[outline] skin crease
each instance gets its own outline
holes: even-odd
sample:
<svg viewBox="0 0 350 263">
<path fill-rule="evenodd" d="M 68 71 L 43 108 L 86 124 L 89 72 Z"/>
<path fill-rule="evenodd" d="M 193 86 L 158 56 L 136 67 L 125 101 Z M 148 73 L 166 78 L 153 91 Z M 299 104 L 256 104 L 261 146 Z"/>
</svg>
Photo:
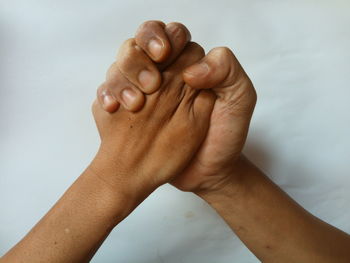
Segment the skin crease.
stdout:
<svg viewBox="0 0 350 263">
<path fill-rule="evenodd" d="M 114 227 L 128 215 L 153 191 L 159 186 L 167 182 L 186 167 L 204 139 L 207 132 L 215 99 L 215 95 L 210 91 L 201 91 L 193 89 L 184 83 L 182 73 L 185 67 L 198 61 L 204 56 L 203 50 L 197 43 L 189 43 L 182 51 L 181 55 L 162 73 L 162 83 L 159 89 L 146 97 L 142 111 L 136 112 L 130 112 L 122 106 L 118 106 L 118 111 L 112 114 L 105 112 L 96 100 L 93 105 L 92 110 L 101 139 L 101 143 L 98 153 L 86 170 L 66 192 L 55 205 L 21 241 L 0 259 L 1 262 L 88 262 Z M 106 80 L 107 84 L 119 85 L 119 81 L 124 81 L 119 75 Z M 135 48 L 132 40 L 127 40 L 121 49 L 126 50 Z M 136 54 L 130 50 L 129 54 Z"/>
<path fill-rule="evenodd" d="M 212 89 L 217 96 L 211 118 L 209 131 L 202 145 L 189 166 L 173 180 L 172 184 L 181 190 L 194 192 L 205 191 L 218 188 L 234 177 L 235 163 L 239 158 L 245 142 L 251 118 L 256 101 L 256 92 L 249 78 L 233 54 L 227 47 L 213 49 L 201 60 L 201 64 L 192 65 L 183 71 L 184 81 L 190 86 L 196 89 Z M 169 65 L 187 43 L 190 35 L 187 28 L 183 25 L 178 23 L 171 23 L 167 25 L 159 21 L 148 21 L 141 25 L 135 36 L 136 43 L 146 54 L 150 54 L 146 43 L 157 35 L 157 39 L 161 39 L 164 44 L 164 53 L 161 57 L 162 64 L 157 66 L 159 70 L 164 69 L 164 65 Z M 123 67 L 133 70 L 134 64 L 137 70 L 147 61 L 142 57 L 138 60 L 123 60 L 124 64 L 117 63 L 112 66 L 114 73 L 118 67 L 120 72 L 125 71 Z M 99 102 L 103 105 L 102 93 L 108 92 L 118 99 L 121 85 L 103 85 L 99 91 Z M 142 95 L 138 93 L 132 108 L 140 110 L 143 105 Z M 207 72 L 195 74 L 195 70 L 202 69 L 203 62 Z M 169 46 L 175 46 L 174 50 L 170 53 Z M 148 59 L 146 68 L 150 68 Z M 158 79 L 158 73 L 154 76 Z M 175 36 L 170 33 L 176 32 Z M 152 91 L 157 88 L 153 86 Z M 177 26 L 177 30 L 172 29 Z"/>
<path fill-rule="evenodd" d="M 213 207 L 257 258 L 263 262 L 334 263 L 350 262 L 350 239 L 349 235 L 327 224 L 306 211 L 294 201 L 241 154 L 256 99 L 255 89 L 232 52 L 227 48 L 215 48 L 205 56 L 202 47 L 189 41 L 190 37 L 188 30 L 179 23 L 165 24 L 159 21 L 150 21 L 143 24 L 137 32 L 135 39 L 129 39 L 123 45 L 115 63 L 111 67 L 104 82 L 97 91 L 98 99 L 93 106 L 93 113 L 101 139 L 99 151 L 93 161 L 53 207 L 23 239 L 0 259 L 0 263 L 27 262 L 89 262 L 113 228 L 126 217 L 157 187 L 167 182 L 171 182 L 180 189 L 194 192 Z M 152 73 L 155 79 L 145 77 L 139 78 L 140 73 L 146 69 Z M 132 93 L 135 99 L 131 101 Z"/>
<path fill-rule="evenodd" d="M 99 151 L 107 156 L 118 157 L 114 160 L 125 173 L 140 174 L 136 179 L 142 178 L 141 186 L 147 181 L 153 181 L 152 189 L 166 182 L 185 168 L 204 139 L 207 132 L 215 97 L 211 91 L 201 91 L 190 88 L 184 83 L 181 73 L 185 66 L 192 64 L 202 58 L 204 54 L 202 49 L 196 43 L 189 43 L 177 60 L 163 72 L 163 83 L 157 91 L 148 96 L 144 108 L 137 112 L 130 112 L 122 107 L 115 113 L 110 114 L 102 110 L 98 103 L 94 103 L 93 110 L 102 143 Z M 116 75 L 108 79 L 109 85 L 120 85 L 120 77 Z M 124 43 L 130 50 L 135 47 L 128 42 Z M 120 156 L 129 156 L 133 156 L 121 160 Z"/>
<path fill-rule="evenodd" d="M 197 89 L 212 89 L 216 95 L 215 103 L 211 117 L 208 133 L 203 143 L 189 165 L 170 182 L 181 190 L 193 192 L 203 199 L 219 213 L 231 228 L 252 252 L 263 262 L 318 262 L 350 262 L 350 237 L 345 233 L 327 224 L 306 211 L 280 189 L 256 167 L 241 154 L 247 135 L 250 121 L 256 101 L 256 92 L 250 80 L 231 50 L 225 47 L 213 49 L 201 60 L 183 71 L 183 79 L 191 87 Z M 141 25 L 135 36 L 136 44 L 151 58 L 160 71 L 164 69 L 162 65 L 169 65 L 172 58 L 176 57 L 181 50 L 177 46 L 185 46 L 186 38 L 177 39 L 170 33 L 176 31 L 188 35 L 188 31 L 182 24 L 176 23 L 165 24 L 159 21 L 148 21 Z M 164 49 L 160 59 L 155 59 L 147 44 L 150 40 L 156 38 L 161 39 Z M 112 96 L 117 93 L 121 86 L 103 86 L 100 91 L 100 95 L 107 91 Z M 133 63 L 142 67 L 136 58 L 127 62 L 131 71 Z M 132 106 L 138 110 L 142 110 L 142 99 Z M 167 30 L 170 25 L 176 25 L 179 29 L 172 31 Z M 98 101 L 103 105 L 103 95 Z M 139 91 L 148 92 L 139 87 Z M 169 51 L 169 43 L 173 49 Z M 157 89 L 153 85 L 152 90 Z M 112 102 L 109 106 L 114 107 Z"/>
<path fill-rule="evenodd" d="M 109 69 L 106 76 L 106 81 L 98 90 L 98 97 L 100 104 L 107 112 L 115 112 L 118 108 L 120 103 L 126 108 L 132 111 L 137 111 L 143 107 L 144 99 L 144 94 L 150 94 L 159 88 L 161 81 L 161 76 L 158 70 L 163 70 L 173 62 L 181 53 L 191 38 L 190 32 L 182 24 L 176 23 L 170 23 L 166 25 L 159 21 L 148 21 L 140 26 L 135 37 L 136 46 L 129 40 L 125 41 L 130 45 L 125 45 L 119 50 L 116 62 L 113 63 Z M 161 39 L 162 53 L 157 59 L 148 51 L 148 42 L 154 38 Z M 152 81 L 149 81 L 145 86 L 140 83 L 138 76 L 142 70 L 146 70 L 152 74 Z M 122 92 L 125 87 L 131 88 L 134 93 L 134 100 L 127 104 L 122 97 Z M 109 81 L 115 78 L 116 76 L 120 77 L 119 85 L 114 85 Z M 150 57 L 159 63 L 154 64 Z M 134 49 L 127 48 L 133 45 Z M 161 37 L 155 37 L 156 34 Z M 103 100 L 107 98 L 107 102 Z M 129 59 L 134 57 L 134 60 Z"/>
</svg>

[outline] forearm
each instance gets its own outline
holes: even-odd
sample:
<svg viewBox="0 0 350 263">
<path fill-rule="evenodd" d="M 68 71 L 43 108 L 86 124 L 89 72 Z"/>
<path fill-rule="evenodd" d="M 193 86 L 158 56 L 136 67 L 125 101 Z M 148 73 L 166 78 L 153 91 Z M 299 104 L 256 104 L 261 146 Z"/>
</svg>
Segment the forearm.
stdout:
<svg viewBox="0 0 350 263">
<path fill-rule="evenodd" d="M 238 169 L 240 176 L 217 192 L 198 193 L 205 200 L 220 214 L 239 237 L 256 256 L 264 262 L 319 262 L 350 262 L 350 237 L 345 233 L 329 225 L 313 216 L 301 207 L 264 175 L 260 170 L 243 158 L 239 163 Z"/>
<path fill-rule="evenodd" d="M 109 185 L 105 168 L 103 175 L 97 174 L 88 168 L 66 192 L 56 204 L 26 236 L 0 260 L 2 262 L 88 262 L 111 231 L 122 219 L 128 215 L 137 204 L 133 198 L 125 194 L 128 186 L 121 183 L 112 187 Z M 111 177 L 116 175 L 110 174 Z"/>
</svg>

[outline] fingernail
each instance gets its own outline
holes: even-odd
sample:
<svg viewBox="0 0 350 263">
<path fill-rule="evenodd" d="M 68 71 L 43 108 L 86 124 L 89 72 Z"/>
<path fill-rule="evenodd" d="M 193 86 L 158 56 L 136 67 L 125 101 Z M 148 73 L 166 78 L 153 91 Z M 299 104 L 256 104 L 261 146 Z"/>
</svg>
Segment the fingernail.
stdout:
<svg viewBox="0 0 350 263">
<path fill-rule="evenodd" d="M 206 75 L 209 71 L 209 67 L 207 63 L 203 62 L 198 64 L 197 64 L 190 67 L 189 69 L 185 70 L 185 73 L 188 74 L 193 75 L 199 77 L 197 76 L 202 76 Z"/>
<path fill-rule="evenodd" d="M 112 112 L 116 111 L 118 109 L 119 105 L 115 98 L 110 95 L 103 95 L 103 101 L 102 106 L 105 111 Z"/>
<path fill-rule="evenodd" d="M 149 90 L 152 88 L 154 81 L 154 77 L 152 73 L 150 71 L 146 70 L 142 70 L 139 74 L 138 78 L 140 83 L 144 89 Z"/>
<path fill-rule="evenodd" d="M 155 57 L 153 58 L 160 58 L 161 56 L 163 45 L 161 41 L 156 39 L 152 39 L 148 44 L 148 48 L 150 53 Z"/>
<path fill-rule="evenodd" d="M 113 97 L 109 95 L 103 95 L 103 102 L 104 106 L 108 107 L 110 105 L 114 103 L 115 101 Z"/>
<path fill-rule="evenodd" d="M 134 90 L 127 88 L 123 90 L 121 94 L 122 98 L 122 99 L 126 105 L 125 106 L 129 108 L 131 107 L 134 102 L 136 98 L 136 94 Z"/>
</svg>

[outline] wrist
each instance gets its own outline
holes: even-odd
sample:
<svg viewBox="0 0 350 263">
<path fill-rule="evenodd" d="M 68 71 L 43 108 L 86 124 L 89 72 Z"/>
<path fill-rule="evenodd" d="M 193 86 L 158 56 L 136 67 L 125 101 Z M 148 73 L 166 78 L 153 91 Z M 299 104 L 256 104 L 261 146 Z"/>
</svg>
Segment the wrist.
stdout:
<svg viewBox="0 0 350 263">
<path fill-rule="evenodd" d="M 257 178 L 264 176 L 262 172 L 252 163 L 244 156 L 242 154 L 234 163 L 230 168 L 226 169 L 221 176 L 224 178 L 221 182 L 214 186 L 209 189 L 203 190 L 194 193 L 206 201 L 210 203 L 214 200 L 218 200 L 227 198 L 237 200 L 244 199 L 247 194 Z"/>
<path fill-rule="evenodd" d="M 156 186 L 152 185 L 151 182 L 146 183 L 141 180 L 140 176 L 133 171 L 124 169 L 118 160 L 111 158 L 109 154 L 100 149 L 94 159 L 87 168 L 86 172 L 92 179 L 100 184 L 108 195 L 109 200 L 113 202 L 118 214 L 121 214 L 124 219 L 129 214 L 150 194 L 156 189 Z"/>
</svg>

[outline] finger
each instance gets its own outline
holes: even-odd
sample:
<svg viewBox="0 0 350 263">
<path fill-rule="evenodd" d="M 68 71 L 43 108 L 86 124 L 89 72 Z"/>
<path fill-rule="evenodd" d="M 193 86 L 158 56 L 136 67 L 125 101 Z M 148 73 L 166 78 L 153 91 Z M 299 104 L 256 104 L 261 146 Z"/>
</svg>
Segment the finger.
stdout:
<svg viewBox="0 0 350 263">
<path fill-rule="evenodd" d="M 127 79 L 142 91 L 147 94 L 152 93 L 157 90 L 161 82 L 161 76 L 155 64 L 151 60 L 135 43 L 132 39 L 128 39 L 123 45 L 118 55 L 117 62 L 110 68 L 107 79 L 112 78 L 114 74 L 118 74 L 118 71 L 121 71 Z M 164 68 L 171 63 L 177 58 L 191 38 L 189 31 L 185 26 L 179 23 L 170 23 L 165 26 L 162 22 L 156 21 L 148 21 L 142 25 L 136 35 L 136 40 L 142 45 L 147 47 L 146 42 L 152 41 L 155 35 L 163 41 L 172 46 L 172 50 L 165 62 L 159 65 L 159 68 Z M 116 96 L 117 98 L 122 86 L 115 86 L 110 92 Z M 139 109 L 143 107 L 143 105 L 137 105 L 134 103 L 132 107 L 134 109 Z M 169 39 L 164 36 L 164 31 Z M 140 99 L 137 101 L 145 101 Z M 111 106 L 111 110 L 115 107 Z M 133 99 L 131 96 L 129 100 Z"/>
<path fill-rule="evenodd" d="M 171 46 L 167 36 L 164 29 L 166 25 L 160 21 L 146 21 L 139 27 L 136 33 L 136 41 L 137 45 L 141 47 L 153 61 L 158 62 L 163 62 L 168 56 L 171 50 Z"/>
<path fill-rule="evenodd" d="M 126 78 L 143 92 L 149 94 L 157 90 L 161 82 L 161 76 L 156 66 L 153 62 L 136 43 L 135 39 L 128 39 L 122 46 L 117 57 L 117 62 L 113 65 L 109 71 L 107 78 L 111 78 L 120 71 Z M 186 27 L 178 23 L 170 23 L 164 28 L 162 24 L 162 32 L 167 34 L 169 36 L 170 42 L 173 47 L 171 54 L 164 64 L 159 66 L 163 68 L 177 58 L 188 42 L 190 38 L 190 34 Z M 154 21 L 151 23 L 144 23 L 143 30 L 139 30 L 136 37 L 142 43 L 147 40 L 148 37 L 158 34 L 159 23 Z M 117 86 L 110 92 L 112 93 L 116 92 L 117 94 L 122 86 Z M 137 105 L 134 103 L 132 108 L 140 109 L 144 105 Z M 130 96 L 129 101 L 134 99 Z M 145 100 L 137 100 L 140 102 Z M 159 36 L 160 39 L 163 36 Z"/>
<path fill-rule="evenodd" d="M 169 55 L 165 60 L 165 61 L 157 65 L 158 69 L 162 71 L 163 70 L 168 66 L 173 63 L 173 62 L 181 53 L 187 44 L 191 39 L 191 35 L 189 31 L 183 24 L 175 22 L 171 22 L 173 23 L 168 23 L 165 27 L 165 32 L 168 37 L 171 47 L 171 51 Z"/>
<path fill-rule="evenodd" d="M 201 90 L 197 96 L 195 98 L 193 105 L 193 110 L 195 119 L 199 121 L 198 124 L 200 129 L 207 129 L 207 126 L 203 127 L 204 122 L 202 122 L 203 119 L 207 119 L 211 115 L 214 105 L 216 97 L 216 96 L 212 90 Z"/>
<path fill-rule="evenodd" d="M 113 78 L 113 74 L 119 71 L 132 83 L 137 87 L 139 87 L 141 91 L 147 94 L 153 93 L 160 86 L 161 80 L 161 76 L 156 66 L 150 58 L 143 51 L 136 43 L 134 39 L 130 39 L 125 41 L 119 51 L 117 56 L 117 60 L 111 68 L 107 77 Z"/>
<path fill-rule="evenodd" d="M 108 90 L 119 103 L 125 108 L 130 111 L 138 111 L 144 104 L 144 94 L 132 83 L 118 70 L 112 69 L 108 74 L 110 75 L 105 83 L 104 88 Z"/>
<path fill-rule="evenodd" d="M 92 114 L 95 116 L 98 108 L 101 107 L 101 103 L 97 100 L 99 99 L 95 99 L 91 107 Z"/>
<path fill-rule="evenodd" d="M 174 63 L 169 66 L 163 73 L 164 81 L 168 81 L 174 83 L 178 83 L 178 87 L 174 87 L 174 85 L 167 85 L 167 83 L 163 83 L 162 88 L 163 89 L 162 93 L 174 98 L 175 99 L 180 97 L 184 94 L 188 94 L 188 98 L 184 98 L 185 101 L 193 99 L 198 92 L 199 91 L 193 90 L 190 92 L 184 92 L 185 89 L 183 89 L 184 81 L 182 75 L 182 71 L 187 67 L 198 61 L 204 57 L 204 51 L 201 46 L 194 42 L 190 42 L 185 48 L 179 57 L 176 59 Z M 191 105 L 193 103 L 187 103 L 187 105 Z"/>
<path fill-rule="evenodd" d="M 233 96 L 239 95 L 235 92 L 239 89 L 245 92 L 255 92 L 252 83 L 240 64 L 230 49 L 223 47 L 219 47 L 212 50 L 199 62 L 187 68 L 183 73 L 184 80 L 189 86 L 200 89 L 213 89 L 219 98 L 229 99 Z"/>
<path fill-rule="evenodd" d="M 113 96 L 105 83 L 103 83 L 97 90 L 97 96 L 98 102 L 102 107 L 105 111 L 112 113 L 118 110 L 118 109 L 120 105 L 116 98 Z"/>
<path fill-rule="evenodd" d="M 177 59 L 165 70 L 163 74 L 166 74 L 168 71 L 176 74 L 177 72 L 181 72 L 188 67 L 193 64 L 196 63 L 204 57 L 205 53 L 204 54 L 204 49 L 198 44 L 194 42 L 189 42 L 191 43 L 188 43 L 183 51 Z M 181 73 L 179 77 L 181 77 L 182 79 L 182 77 Z"/>
</svg>

